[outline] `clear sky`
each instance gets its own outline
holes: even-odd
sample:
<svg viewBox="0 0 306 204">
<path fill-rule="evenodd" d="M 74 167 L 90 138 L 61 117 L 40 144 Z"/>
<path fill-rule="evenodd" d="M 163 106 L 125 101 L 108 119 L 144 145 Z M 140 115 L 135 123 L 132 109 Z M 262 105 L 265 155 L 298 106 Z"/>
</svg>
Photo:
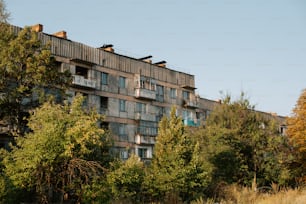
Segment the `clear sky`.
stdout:
<svg viewBox="0 0 306 204">
<path fill-rule="evenodd" d="M 39 23 L 44 24 L 44 33 L 54 33 L 61 30 L 66 30 L 69 39 L 95 47 L 105 44 L 113 44 L 116 52 L 128 56 L 138 58 L 149 55 L 153 55 L 153 62 L 165 60 L 169 68 L 195 75 L 196 87 L 196 92 L 205 98 L 216 100 L 222 97 L 221 92 L 231 94 L 235 100 L 243 90 L 258 110 L 269 112 L 275 112 L 281 115 L 290 115 L 302 90 L 306 87 L 306 0 L 300 0 L 152 0 L 29 0 L 6 0 L 7 9 L 11 14 L 11 23 L 18 26 L 33 25 Z"/>
</svg>

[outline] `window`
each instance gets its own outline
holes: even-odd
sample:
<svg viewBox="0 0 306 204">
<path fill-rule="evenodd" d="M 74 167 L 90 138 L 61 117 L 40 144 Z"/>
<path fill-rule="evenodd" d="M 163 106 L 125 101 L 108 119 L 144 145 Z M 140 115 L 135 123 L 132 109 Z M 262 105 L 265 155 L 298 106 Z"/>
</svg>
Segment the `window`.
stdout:
<svg viewBox="0 0 306 204">
<path fill-rule="evenodd" d="M 108 98 L 106 97 L 100 96 L 100 114 L 107 115 L 108 115 Z"/>
<path fill-rule="evenodd" d="M 138 103 L 137 101 L 136 106 L 136 111 L 134 112 L 139 113 L 146 113 L 146 104 L 142 103 Z"/>
<path fill-rule="evenodd" d="M 125 124 L 119 124 L 119 135 L 126 135 L 126 129 Z"/>
<path fill-rule="evenodd" d="M 126 78 L 121 76 L 119 78 L 119 88 L 126 88 Z"/>
<path fill-rule="evenodd" d="M 185 100 L 189 100 L 190 98 L 190 92 L 186 91 L 183 91 L 183 99 Z"/>
<path fill-rule="evenodd" d="M 143 136 L 156 136 L 158 132 L 158 123 L 149 121 L 140 121 L 139 125 L 137 129 L 137 133 Z"/>
<path fill-rule="evenodd" d="M 126 149 L 120 148 L 119 152 L 121 160 L 122 159 L 128 159 L 128 150 Z"/>
<path fill-rule="evenodd" d="M 82 93 L 83 98 L 84 96 L 83 103 L 82 105 L 85 107 L 87 107 L 89 105 L 88 100 L 88 94 Z"/>
<path fill-rule="evenodd" d="M 127 129 L 126 124 L 119 124 L 119 140 L 122 141 L 127 141 L 128 139 Z"/>
<path fill-rule="evenodd" d="M 101 122 L 100 124 L 100 128 L 104 130 L 109 130 L 109 123 L 107 122 Z"/>
<path fill-rule="evenodd" d="M 101 75 L 101 84 L 104 85 L 108 85 L 108 73 L 102 72 Z"/>
<path fill-rule="evenodd" d="M 193 117 L 193 112 L 187 110 L 183 110 L 182 113 L 182 118 L 185 119 L 192 119 Z"/>
<path fill-rule="evenodd" d="M 125 100 L 121 100 L 120 98 L 119 103 L 119 111 L 121 112 L 125 112 L 126 110 L 126 101 Z"/>
<path fill-rule="evenodd" d="M 145 148 L 138 148 L 138 156 L 141 158 L 147 158 L 147 149 Z"/>
<path fill-rule="evenodd" d="M 202 113 L 200 112 L 196 112 L 196 119 L 199 120 L 202 118 Z"/>
<path fill-rule="evenodd" d="M 172 99 L 176 98 L 176 89 L 175 88 L 171 88 L 170 91 L 170 98 L 172 98 Z"/>
<path fill-rule="evenodd" d="M 144 79 L 140 79 L 140 88 L 144 88 L 143 89 L 145 88 L 145 83 Z"/>
<path fill-rule="evenodd" d="M 163 102 L 164 100 L 164 87 L 160 85 L 156 85 L 156 100 L 160 102 Z"/>
<path fill-rule="evenodd" d="M 87 78 L 88 74 L 88 69 L 83 67 L 77 66 L 76 65 L 75 71 L 76 75 L 83 76 L 85 78 Z"/>
<path fill-rule="evenodd" d="M 138 128 L 138 133 L 144 136 L 156 136 L 158 131 L 158 128 L 156 127 L 140 126 Z"/>
<path fill-rule="evenodd" d="M 100 108 L 103 110 L 107 110 L 108 106 L 108 98 L 106 97 L 100 96 Z"/>
<path fill-rule="evenodd" d="M 164 107 L 156 106 L 156 122 L 159 122 L 161 120 L 165 113 L 165 108 Z"/>
</svg>

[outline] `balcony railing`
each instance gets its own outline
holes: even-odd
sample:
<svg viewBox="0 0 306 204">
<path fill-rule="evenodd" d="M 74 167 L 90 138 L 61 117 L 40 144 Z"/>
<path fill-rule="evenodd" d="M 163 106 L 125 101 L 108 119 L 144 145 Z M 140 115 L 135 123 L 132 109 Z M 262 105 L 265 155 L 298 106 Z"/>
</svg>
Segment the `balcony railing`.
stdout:
<svg viewBox="0 0 306 204">
<path fill-rule="evenodd" d="M 144 136 L 137 134 L 135 137 L 135 143 L 138 144 L 155 144 L 155 137 L 148 136 Z"/>
<path fill-rule="evenodd" d="M 136 112 L 135 115 L 135 120 L 139 120 L 152 121 L 156 121 L 156 115 L 149 114 L 138 112 Z"/>
<path fill-rule="evenodd" d="M 89 79 L 85 79 L 84 76 L 77 75 L 73 75 L 73 79 L 72 83 L 76 85 L 77 85 L 90 88 L 96 88 L 96 81 L 94 80 Z"/>
<path fill-rule="evenodd" d="M 156 92 L 151 90 L 140 88 L 136 88 L 135 91 L 135 96 L 136 98 L 140 98 L 152 100 L 156 100 Z"/>
<path fill-rule="evenodd" d="M 184 99 L 183 102 L 183 106 L 189 108 L 198 108 L 199 106 L 197 101 L 195 100 L 189 100 L 191 99 L 188 100 Z"/>
<path fill-rule="evenodd" d="M 187 101 L 187 105 L 186 103 L 187 107 L 194 108 L 198 108 L 198 104 L 197 101 Z"/>
</svg>

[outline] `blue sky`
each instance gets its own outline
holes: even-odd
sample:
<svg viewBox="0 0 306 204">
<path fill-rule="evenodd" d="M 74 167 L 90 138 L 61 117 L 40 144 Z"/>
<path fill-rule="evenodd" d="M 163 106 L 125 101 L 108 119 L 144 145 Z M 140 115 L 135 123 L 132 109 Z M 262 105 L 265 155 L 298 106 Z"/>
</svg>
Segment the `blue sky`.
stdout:
<svg viewBox="0 0 306 204">
<path fill-rule="evenodd" d="M 302 90 L 306 87 L 306 0 L 158 0 L 153 1 L 139 0 L 43 0 L 6 0 L 7 9 L 11 14 L 11 23 L 20 27 L 40 23 L 44 25 L 44 32 L 53 33 L 62 30 L 67 31 L 68 38 L 94 47 L 98 47 L 104 44 L 114 44 L 115 52 L 137 58 L 149 55 L 153 55 L 153 62 L 165 60 L 169 68 L 189 73 L 195 75 L 197 93 L 206 98 L 216 100 L 222 97 L 221 92 L 231 94 L 234 99 L 238 97 L 243 90 L 258 110 L 269 112 L 275 112 L 281 115 L 290 115 Z"/>
</svg>

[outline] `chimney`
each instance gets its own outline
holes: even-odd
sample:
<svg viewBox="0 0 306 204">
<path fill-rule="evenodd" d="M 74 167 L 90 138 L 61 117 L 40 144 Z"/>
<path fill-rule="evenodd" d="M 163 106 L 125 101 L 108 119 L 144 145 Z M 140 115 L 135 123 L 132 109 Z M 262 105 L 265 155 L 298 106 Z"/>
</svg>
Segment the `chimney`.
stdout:
<svg viewBox="0 0 306 204">
<path fill-rule="evenodd" d="M 67 35 L 66 31 L 60 31 L 53 34 L 53 35 L 60 38 L 67 39 Z"/>
<path fill-rule="evenodd" d="M 104 44 L 103 46 L 98 49 L 101 49 L 105 51 L 112 52 L 114 52 L 113 45 L 111 44 Z"/>
<path fill-rule="evenodd" d="M 42 32 L 43 30 L 43 25 L 41 24 L 38 24 L 31 26 L 32 31 L 37 32 Z"/>
<path fill-rule="evenodd" d="M 149 59 L 153 57 L 151 55 L 137 59 L 151 64 L 153 62 L 151 61 L 153 60 Z"/>
<path fill-rule="evenodd" d="M 156 65 L 160 67 L 166 67 L 166 61 L 162 61 L 154 63 Z"/>
</svg>

